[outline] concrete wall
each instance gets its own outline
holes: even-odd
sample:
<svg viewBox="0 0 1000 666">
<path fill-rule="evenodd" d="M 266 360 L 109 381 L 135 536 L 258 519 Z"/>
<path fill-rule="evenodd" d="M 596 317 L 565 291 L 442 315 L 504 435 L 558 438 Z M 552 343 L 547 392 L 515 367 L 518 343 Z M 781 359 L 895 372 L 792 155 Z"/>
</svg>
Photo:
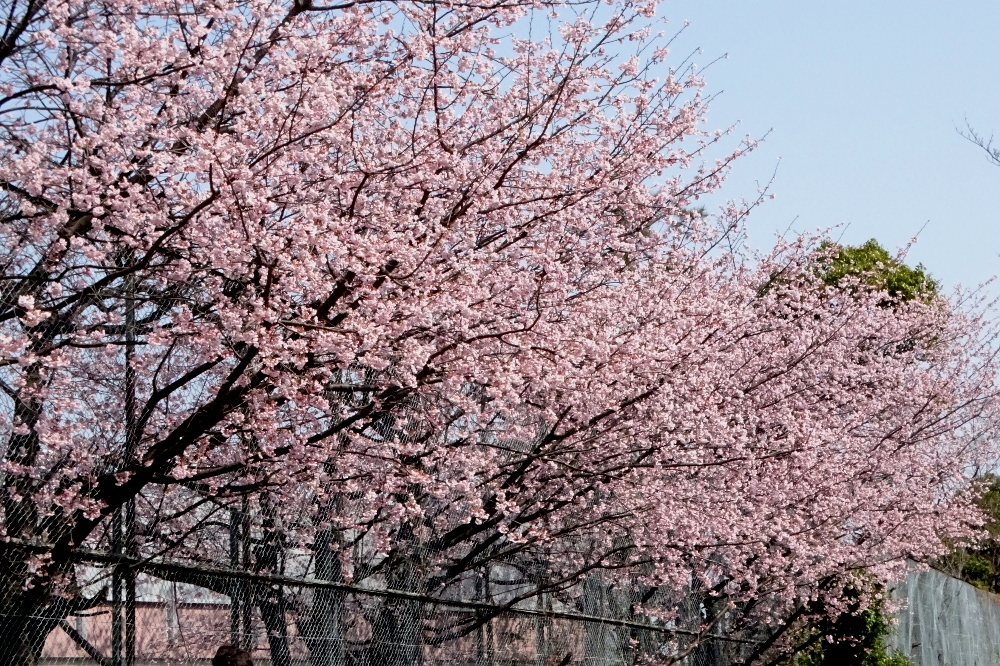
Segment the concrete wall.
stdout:
<svg viewBox="0 0 1000 666">
<path fill-rule="evenodd" d="M 1000 666 L 1000 596 L 980 590 L 962 581 L 934 570 L 924 572 L 914 571 L 894 589 L 894 598 L 907 601 L 907 606 L 898 612 L 898 624 L 888 642 L 889 646 L 899 650 L 911 658 L 914 666 Z"/>
</svg>

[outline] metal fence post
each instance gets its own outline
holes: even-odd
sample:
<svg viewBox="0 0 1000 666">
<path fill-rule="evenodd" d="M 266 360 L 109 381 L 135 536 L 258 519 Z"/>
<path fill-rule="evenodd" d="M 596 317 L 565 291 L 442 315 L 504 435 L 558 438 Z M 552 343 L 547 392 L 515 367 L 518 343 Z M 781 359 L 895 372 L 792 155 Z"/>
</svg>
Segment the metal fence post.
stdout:
<svg viewBox="0 0 1000 666">
<path fill-rule="evenodd" d="M 242 632 L 243 616 L 240 608 L 247 602 L 244 598 L 242 581 L 234 577 L 230 582 L 230 643 L 235 646 L 243 646 Z M 230 509 L 229 540 L 230 567 L 235 571 L 241 569 L 242 538 L 242 518 L 240 509 Z"/>
<path fill-rule="evenodd" d="M 136 280 L 134 274 L 129 274 L 125 279 L 125 378 L 124 393 L 125 439 L 124 464 L 127 468 L 135 462 L 139 436 L 136 419 L 136 390 L 137 376 L 134 363 L 136 336 Z M 136 578 L 135 571 L 129 566 L 122 571 L 125 589 L 124 610 L 124 666 L 133 666 L 135 662 L 136 640 L 136 603 L 135 588 Z M 135 542 L 136 509 L 134 499 L 129 499 L 124 506 L 124 522 L 122 533 L 121 552 L 132 559 L 137 555 Z M 128 265 L 134 264 L 134 254 L 130 251 L 127 260 Z"/>
</svg>

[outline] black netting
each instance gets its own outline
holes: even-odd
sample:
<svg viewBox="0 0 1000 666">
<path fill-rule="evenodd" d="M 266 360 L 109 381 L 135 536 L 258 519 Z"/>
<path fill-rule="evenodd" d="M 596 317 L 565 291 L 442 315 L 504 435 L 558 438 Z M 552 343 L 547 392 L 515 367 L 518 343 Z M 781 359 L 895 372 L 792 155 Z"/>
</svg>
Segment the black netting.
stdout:
<svg viewBox="0 0 1000 666">
<path fill-rule="evenodd" d="M 629 666 L 642 663 L 679 663 L 688 666 L 710 666 L 736 663 L 752 651 L 755 641 L 729 636 L 702 635 L 633 614 L 626 620 L 619 611 L 603 616 L 582 611 L 607 612 L 615 607 L 607 588 L 584 582 L 574 593 L 572 605 L 545 595 L 505 608 L 502 604 L 460 599 L 438 600 L 415 593 L 374 586 L 368 589 L 313 578 L 266 575 L 157 562 L 137 562 L 109 554 L 81 557 L 74 570 L 76 595 L 92 600 L 86 608 L 73 610 L 62 616 L 55 609 L 32 619 L 42 646 L 40 664 L 173 665 L 208 664 L 220 645 L 234 645 L 251 651 L 256 666 L 420 666 L 424 665 L 501 666 Z M 20 620 L 14 608 L 4 607 L 3 621 Z M 9 653 L 0 662 L 17 663 Z"/>
</svg>

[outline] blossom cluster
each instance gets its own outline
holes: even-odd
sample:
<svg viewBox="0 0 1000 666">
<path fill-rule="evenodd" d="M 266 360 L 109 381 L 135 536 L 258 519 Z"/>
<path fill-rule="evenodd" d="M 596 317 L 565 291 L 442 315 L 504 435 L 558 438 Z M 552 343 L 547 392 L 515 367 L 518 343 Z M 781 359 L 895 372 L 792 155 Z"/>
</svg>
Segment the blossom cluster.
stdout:
<svg viewBox="0 0 1000 666">
<path fill-rule="evenodd" d="M 0 58 L 0 377 L 4 394 L 3 537 L 51 545 L 55 563 L 79 546 L 105 543 L 111 515 L 131 502 L 142 518 L 136 549 L 193 551 L 209 507 L 251 502 L 305 545 L 318 530 L 336 530 L 347 576 L 362 550 L 385 558 L 419 544 L 426 575 L 444 585 L 494 559 L 543 552 L 555 586 L 600 567 L 620 583 L 684 586 L 695 576 L 735 599 L 801 597 L 827 577 L 859 568 L 889 577 L 906 557 L 930 558 L 975 527 L 977 516 L 965 491 L 971 470 L 990 461 L 996 433 L 994 332 L 984 315 L 940 296 L 890 304 L 878 291 L 827 285 L 815 272 L 817 243 L 805 238 L 754 258 L 723 241 L 738 231 L 747 206 L 733 206 L 712 219 L 695 209 L 752 141 L 721 152 L 728 134 L 705 132 L 702 82 L 692 69 L 671 69 L 650 28 L 655 4 L 622 0 L 608 6 L 539 2 L 350 2 L 324 8 L 310 2 L 113 0 L 101 4 L 66 0 L 35 6 Z M 544 39 L 524 38 L 528 19 L 552 26 Z M 11 574 L 38 583 L 52 564 Z"/>
</svg>

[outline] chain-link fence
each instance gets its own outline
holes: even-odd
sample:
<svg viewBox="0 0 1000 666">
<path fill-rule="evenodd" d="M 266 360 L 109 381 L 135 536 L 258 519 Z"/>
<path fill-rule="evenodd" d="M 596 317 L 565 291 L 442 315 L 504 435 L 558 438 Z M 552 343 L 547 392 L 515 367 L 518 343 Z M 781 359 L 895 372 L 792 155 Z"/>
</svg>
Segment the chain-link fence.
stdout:
<svg viewBox="0 0 1000 666">
<path fill-rule="evenodd" d="M 659 622 L 649 617 L 600 617 L 578 612 L 587 602 L 579 599 L 575 608 L 545 595 L 512 605 L 460 599 L 443 600 L 392 589 L 371 589 L 309 578 L 265 575 L 160 562 L 139 562 L 98 554 L 81 557 L 75 572 L 79 594 L 93 602 L 63 617 L 36 617 L 42 644 L 40 665 L 97 664 L 113 666 L 208 664 L 219 645 L 232 644 L 252 651 L 255 664 L 281 666 L 447 666 L 622 666 L 640 663 L 681 663 L 687 666 L 717 666 L 734 663 L 753 648 L 754 640 L 681 629 L 676 622 Z M 5 618 L 10 619 L 12 608 L 3 608 Z"/>
</svg>

